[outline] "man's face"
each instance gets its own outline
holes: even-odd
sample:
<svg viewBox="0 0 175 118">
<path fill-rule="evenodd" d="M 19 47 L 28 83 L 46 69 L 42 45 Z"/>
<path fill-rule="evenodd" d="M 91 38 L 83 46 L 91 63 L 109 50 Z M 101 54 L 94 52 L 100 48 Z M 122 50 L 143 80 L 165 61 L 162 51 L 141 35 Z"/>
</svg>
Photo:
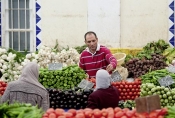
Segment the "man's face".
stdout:
<svg viewBox="0 0 175 118">
<path fill-rule="evenodd" d="M 86 34 L 86 38 L 85 42 L 88 47 L 90 51 L 95 52 L 97 47 L 98 38 L 96 38 L 94 34 L 88 34 L 87 36 Z"/>
</svg>

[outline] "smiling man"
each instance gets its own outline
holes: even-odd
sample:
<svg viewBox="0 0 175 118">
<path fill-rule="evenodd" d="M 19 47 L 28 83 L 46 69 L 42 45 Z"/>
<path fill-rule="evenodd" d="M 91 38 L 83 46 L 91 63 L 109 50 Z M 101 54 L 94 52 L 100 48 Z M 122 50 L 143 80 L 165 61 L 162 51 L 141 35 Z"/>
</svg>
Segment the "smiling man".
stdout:
<svg viewBox="0 0 175 118">
<path fill-rule="evenodd" d="M 115 69 L 117 65 L 117 61 L 115 57 L 112 54 L 108 48 L 102 45 L 98 44 L 98 40 L 97 36 L 95 32 L 89 31 L 84 35 L 86 46 L 87 44 L 87 48 L 81 53 L 79 65 L 89 76 L 89 78 L 95 78 L 96 72 L 100 69 L 105 69 L 110 73 Z"/>
</svg>

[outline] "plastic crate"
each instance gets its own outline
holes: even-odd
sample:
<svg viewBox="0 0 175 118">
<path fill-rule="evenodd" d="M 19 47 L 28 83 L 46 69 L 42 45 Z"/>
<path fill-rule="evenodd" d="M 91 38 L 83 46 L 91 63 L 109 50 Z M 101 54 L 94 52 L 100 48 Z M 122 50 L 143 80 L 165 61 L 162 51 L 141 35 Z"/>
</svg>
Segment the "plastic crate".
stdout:
<svg viewBox="0 0 175 118">
<path fill-rule="evenodd" d="M 124 48 L 111 48 L 110 50 L 112 54 L 119 53 L 125 53 L 126 55 L 130 54 L 135 55 L 139 52 L 143 50 L 139 48 L 138 49 Z"/>
</svg>

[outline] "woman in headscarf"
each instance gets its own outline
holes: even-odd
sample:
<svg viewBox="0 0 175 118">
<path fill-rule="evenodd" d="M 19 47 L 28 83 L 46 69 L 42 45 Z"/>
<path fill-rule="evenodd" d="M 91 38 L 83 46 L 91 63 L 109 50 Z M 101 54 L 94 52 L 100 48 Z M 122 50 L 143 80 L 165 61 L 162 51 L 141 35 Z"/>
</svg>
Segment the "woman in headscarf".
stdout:
<svg viewBox="0 0 175 118">
<path fill-rule="evenodd" d="M 1 99 L 1 102 L 7 102 L 10 104 L 16 102 L 16 101 L 20 103 L 30 103 L 34 106 L 36 106 L 36 105 L 40 108 L 42 108 L 45 112 L 49 107 L 49 94 L 47 90 L 40 84 L 38 80 L 39 76 L 39 68 L 37 64 L 38 63 L 32 62 L 28 62 L 24 67 L 22 71 L 21 77 L 17 80 L 15 81 L 9 82 L 7 87 Z"/>
<path fill-rule="evenodd" d="M 119 92 L 117 88 L 112 86 L 111 85 L 111 79 L 109 74 L 106 70 L 100 69 L 102 70 L 98 70 L 96 74 L 96 87 L 93 93 L 91 93 L 88 99 L 88 103 L 87 108 L 95 109 L 96 108 L 101 109 L 110 107 L 114 108 L 118 106 L 119 98 Z"/>
</svg>

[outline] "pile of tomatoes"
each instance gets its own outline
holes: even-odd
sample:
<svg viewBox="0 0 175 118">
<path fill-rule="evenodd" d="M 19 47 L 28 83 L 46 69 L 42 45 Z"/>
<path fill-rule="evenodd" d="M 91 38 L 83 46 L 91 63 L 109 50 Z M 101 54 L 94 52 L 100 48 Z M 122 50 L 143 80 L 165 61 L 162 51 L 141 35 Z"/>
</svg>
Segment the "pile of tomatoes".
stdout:
<svg viewBox="0 0 175 118">
<path fill-rule="evenodd" d="M 137 78 L 132 82 L 123 81 L 119 82 L 113 82 L 112 85 L 116 87 L 117 87 L 120 92 L 120 94 L 119 99 L 122 100 L 133 100 L 138 97 L 140 96 L 140 91 L 141 79 Z"/>
<path fill-rule="evenodd" d="M 138 113 L 137 114 L 136 109 L 132 110 L 130 110 L 127 108 L 122 109 L 118 107 L 114 108 L 109 108 L 105 109 L 105 108 L 101 110 L 97 109 L 92 109 L 88 108 L 77 110 L 73 109 L 69 109 L 66 113 L 63 109 L 60 109 L 58 108 L 54 110 L 53 108 L 48 109 L 44 114 L 42 117 L 43 118 L 162 118 L 167 114 L 167 110 L 168 109 L 164 108 L 157 110 L 153 111 L 150 113 Z"/>
<path fill-rule="evenodd" d="M 0 81 L 0 96 L 2 96 L 3 95 L 6 88 L 7 87 L 7 83 L 3 81 Z"/>
<path fill-rule="evenodd" d="M 116 87 L 117 87 L 120 92 L 120 100 L 133 100 L 138 97 L 140 96 L 140 91 L 141 79 L 139 78 L 135 78 L 133 82 L 128 82 L 125 80 L 120 81 L 122 82 L 112 82 L 112 85 Z M 95 82 L 95 78 L 91 78 L 87 80 L 93 83 L 94 83 L 94 89 L 96 85 Z"/>
</svg>

